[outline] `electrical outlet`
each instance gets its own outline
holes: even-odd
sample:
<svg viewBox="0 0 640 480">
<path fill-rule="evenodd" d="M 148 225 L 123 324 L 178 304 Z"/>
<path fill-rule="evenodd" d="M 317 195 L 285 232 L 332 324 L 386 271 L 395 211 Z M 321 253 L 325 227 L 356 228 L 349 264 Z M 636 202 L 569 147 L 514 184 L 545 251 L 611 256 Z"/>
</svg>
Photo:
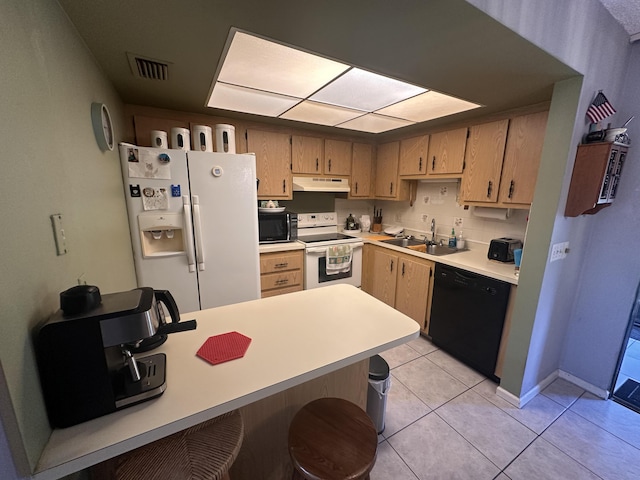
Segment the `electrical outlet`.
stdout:
<svg viewBox="0 0 640 480">
<path fill-rule="evenodd" d="M 429 204 L 430 197 L 428 196 L 424 196 L 423 199 L 423 203 L 425 204 Z"/>
<path fill-rule="evenodd" d="M 77 281 L 79 286 L 80 285 L 87 285 L 87 282 L 85 278 L 85 273 L 83 273 L 79 275 Z"/>
<path fill-rule="evenodd" d="M 566 258 L 567 254 L 569 251 L 569 242 L 558 243 L 553 245 L 550 257 L 550 262 L 552 262 Z"/>
<path fill-rule="evenodd" d="M 454 226 L 457 228 L 462 228 L 463 226 L 463 218 L 461 217 L 454 217 Z"/>
<path fill-rule="evenodd" d="M 422 215 L 421 219 L 423 223 L 426 223 L 428 220 L 428 215 L 426 214 L 422 214 Z"/>
</svg>

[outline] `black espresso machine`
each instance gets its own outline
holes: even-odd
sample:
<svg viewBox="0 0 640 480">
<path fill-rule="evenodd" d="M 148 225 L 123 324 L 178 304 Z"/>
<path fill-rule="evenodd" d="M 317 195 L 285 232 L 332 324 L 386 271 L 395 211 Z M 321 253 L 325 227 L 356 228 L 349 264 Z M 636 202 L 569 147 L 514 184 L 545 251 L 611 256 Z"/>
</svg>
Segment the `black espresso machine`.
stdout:
<svg viewBox="0 0 640 480">
<path fill-rule="evenodd" d="M 168 291 L 142 287 L 130 291 L 101 295 L 97 287 L 84 285 L 70 288 L 60 294 L 61 309 L 38 327 L 35 333 L 35 344 L 41 383 L 49 420 L 53 427 L 65 428 L 159 396 L 166 389 L 165 374 L 166 356 L 162 352 L 136 359 L 134 353 L 151 349 L 163 342 L 167 334 L 196 328 L 196 320 L 180 322 L 176 303 Z M 166 323 L 162 304 L 168 309 L 172 322 Z"/>
</svg>

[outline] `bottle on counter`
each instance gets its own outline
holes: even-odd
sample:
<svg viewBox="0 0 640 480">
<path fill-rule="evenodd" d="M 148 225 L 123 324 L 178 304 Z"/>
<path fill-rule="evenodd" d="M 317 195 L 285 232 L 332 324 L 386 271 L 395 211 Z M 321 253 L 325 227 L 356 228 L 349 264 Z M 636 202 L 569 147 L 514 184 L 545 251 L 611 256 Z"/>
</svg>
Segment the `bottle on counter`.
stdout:
<svg viewBox="0 0 640 480">
<path fill-rule="evenodd" d="M 460 231 L 457 237 L 456 243 L 456 247 L 459 249 L 463 249 L 465 246 L 465 240 L 462 234 L 462 231 Z"/>
<path fill-rule="evenodd" d="M 357 228 L 357 223 L 355 219 L 351 213 L 350 213 L 346 221 L 346 230 L 356 230 Z"/>
<path fill-rule="evenodd" d="M 452 227 L 451 235 L 450 236 L 448 242 L 448 246 L 454 248 L 456 247 L 457 240 L 454 228 Z"/>
</svg>

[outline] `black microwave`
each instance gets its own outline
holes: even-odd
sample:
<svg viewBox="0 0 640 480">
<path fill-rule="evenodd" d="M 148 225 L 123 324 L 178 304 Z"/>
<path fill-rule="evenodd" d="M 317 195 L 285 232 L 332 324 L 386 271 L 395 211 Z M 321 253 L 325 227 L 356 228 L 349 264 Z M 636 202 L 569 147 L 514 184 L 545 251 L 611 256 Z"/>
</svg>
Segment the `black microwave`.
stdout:
<svg viewBox="0 0 640 480">
<path fill-rule="evenodd" d="M 293 241 L 297 240 L 298 218 L 297 214 L 292 212 L 284 211 L 282 212 L 265 213 L 261 212 L 258 213 L 259 237 L 259 243 L 263 244 L 285 242 Z"/>
</svg>

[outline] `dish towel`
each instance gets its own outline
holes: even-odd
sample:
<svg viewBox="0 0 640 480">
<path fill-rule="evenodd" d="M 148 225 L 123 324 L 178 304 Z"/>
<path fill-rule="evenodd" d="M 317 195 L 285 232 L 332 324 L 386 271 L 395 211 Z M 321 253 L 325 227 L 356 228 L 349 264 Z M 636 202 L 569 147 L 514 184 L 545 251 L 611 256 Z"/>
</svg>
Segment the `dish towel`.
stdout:
<svg viewBox="0 0 640 480">
<path fill-rule="evenodd" d="M 326 271 L 327 275 L 349 272 L 351 267 L 353 249 L 350 245 L 336 245 L 334 246 L 328 246 L 326 256 Z"/>
</svg>

